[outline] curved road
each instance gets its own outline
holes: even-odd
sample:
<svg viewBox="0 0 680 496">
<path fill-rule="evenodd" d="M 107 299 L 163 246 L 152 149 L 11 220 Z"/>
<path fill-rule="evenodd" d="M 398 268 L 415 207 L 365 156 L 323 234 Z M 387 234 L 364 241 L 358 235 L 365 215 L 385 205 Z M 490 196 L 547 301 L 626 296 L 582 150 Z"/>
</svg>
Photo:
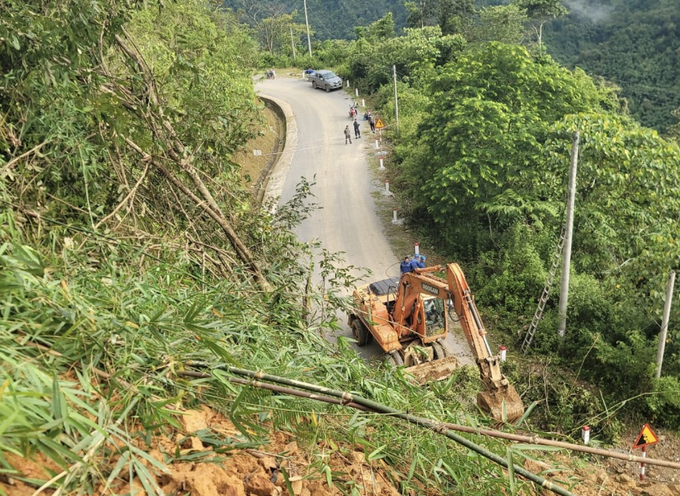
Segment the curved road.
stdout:
<svg viewBox="0 0 680 496">
<path fill-rule="evenodd" d="M 271 98 L 290 114 L 286 148 L 269 182 L 267 197 L 279 197 L 282 205 L 292 198 L 302 176 L 311 182 L 315 176 L 316 185 L 312 188 L 313 200 L 319 207 L 296 230 L 299 239 L 304 242 L 318 240 L 322 247 L 332 252 L 345 252 L 344 257 L 347 263 L 359 268 L 369 269 L 372 273 L 365 282 L 399 275 L 399 257 L 395 256 L 385 237 L 383 227 L 377 215 L 372 193 L 382 190 L 373 184 L 366 156 L 371 152 L 374 140 L 367 123 L 361 121 L 362 137 L 356 140 L 348 114 L 351 99 L 342 89 L 330 93 L 313 89 L 310 83 L 299 78 L 279 77 L 273 80 L 260 80 L 255 86 L 259 94 Z M 468 345 L 463 336 L 452 332 L 446 340 L 446 344 L 464 364 L 474 364 Z M 373 343 L 360 353 L 366 357 L 383 353 L 379 347 Z M 352 132 L 352 144 L 345 144 L 343 130 L 348 123 Z M 342 317 L 343 335 L 351 336 L 346 319 Z"/>
<path fill-rule="evenodd" d="M 310 199 L 320 206 L 297 228 L 296 233 L 301 241 L 319 240 L 324 248 L 332 252 L 345 252 L 347 264 L 370 269 L 377 279 L 399 274 L 398 266 L 393 265 L 397 261 L 383 234 L 383 228 L 375 212 L 375 205 L 370 193 L 374 190 L 366 158 L 367 149 L 373 141 L 370 129 L 365 137 L 368 125 L 362 121 L 362 139 L 352 139 L 352 144 L 344 144 L 344 126 L 349 125 L 353 135 L 352 122 L 347 114 L 351 100 L 343 90 L 327 93 L 321 90 L 314 90 L 309 82 L 291 78 L 278 78 L 257 83 L 258 92 L 285 102 L 292 108 L 297 126 L 297 144 L 286 143 L 293 152 L 292 161 L 284 182 L 278 186 L 271 186 L 268 192 L 269 196 L 280 196 L 280 204 L 286 203 L 294 194 L 301 177 L 306 177 L 310 182 L 316 175 L 316 185 L 311 189 L 316 198 Z"/>
</svg>

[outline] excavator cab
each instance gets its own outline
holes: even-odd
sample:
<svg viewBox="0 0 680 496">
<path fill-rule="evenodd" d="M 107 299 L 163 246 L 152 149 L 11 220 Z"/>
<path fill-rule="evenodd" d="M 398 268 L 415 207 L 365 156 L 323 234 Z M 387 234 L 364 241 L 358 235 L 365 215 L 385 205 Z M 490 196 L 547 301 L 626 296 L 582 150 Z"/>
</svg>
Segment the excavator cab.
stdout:
<svg viewBox="0 0 680 496">
<path fill-rule="evenodd" d="M 446 307 L 443 299 L 432 297 L 427 297 L 423 300 L 423 304 L 425 319 L 425 335 L 428 337 L 437 336 L 446 332 L 446 321 L 447 323 Z"/>
</svg>

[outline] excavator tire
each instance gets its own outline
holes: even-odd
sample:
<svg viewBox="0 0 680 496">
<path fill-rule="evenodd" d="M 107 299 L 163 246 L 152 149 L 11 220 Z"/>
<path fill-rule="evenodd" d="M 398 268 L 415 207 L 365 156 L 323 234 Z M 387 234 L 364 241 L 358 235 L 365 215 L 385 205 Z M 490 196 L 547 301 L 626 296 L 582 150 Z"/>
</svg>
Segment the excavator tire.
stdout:
<svg viewBox="0 0 680 496">
<path fill-rule="evenodd" d="M 437 342 L 433 342 L 432 345 L 433 350 L 434 354 L 434 359 L 437 360 L 442 359 L 447 357 L 448 355 L 446 348 L 441 344 Z"/>
<path fill-rule="evenodd" d="M 505 388 L 494 392 L 488 391 L 478 393 L 477 398 L 478 407 L 497 421 L 506 422 L 512 422 L 520 418 L 524 413 L 524 406 L 522 401 L 514 386 L 509 385 Z"/>
<path fill-rule="evenodd" d="M 390 358 L 396 367 L 400 367 L 404 365 L 404 363 L 403 359 L 399 353 L 397 352 L 391 352 L 393 353 L 389 353 Z"/>
<path fill-rule="evenodd" d="M 358 346 L 363 346 L 369 343 L 371 339 L 371 334 L 363 323 L 359 318 L 355 318 L 352 323 L 351 327 Z"/>
</svg>

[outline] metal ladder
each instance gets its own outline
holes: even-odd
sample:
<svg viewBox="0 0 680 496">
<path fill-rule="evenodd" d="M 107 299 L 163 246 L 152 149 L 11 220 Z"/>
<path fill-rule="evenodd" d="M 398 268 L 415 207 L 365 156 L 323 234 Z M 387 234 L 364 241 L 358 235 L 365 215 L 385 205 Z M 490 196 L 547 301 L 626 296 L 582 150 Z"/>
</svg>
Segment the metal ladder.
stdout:
<svg viewBox="0 0 680 496">
<path fill-rule="evenodd" d="M 526 354 L 531 344 L 537 328 L 542 318 L 543 313 L 559 266 L 566 236 L 566 226 L 563 224 L 559 239 L 553 255 L 552 265 L 541 296 L 539 299 L 538 305 L 529 328 L 525 336 L 521 347 L 521 351 Z"/>
</svg>

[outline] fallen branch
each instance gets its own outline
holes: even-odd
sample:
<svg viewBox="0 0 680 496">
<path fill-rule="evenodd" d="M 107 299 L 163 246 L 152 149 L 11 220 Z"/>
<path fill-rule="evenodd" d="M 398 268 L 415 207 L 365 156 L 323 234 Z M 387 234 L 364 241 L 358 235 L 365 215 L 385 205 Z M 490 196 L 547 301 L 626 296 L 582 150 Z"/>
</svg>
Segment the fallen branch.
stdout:
<svg viewBox="0 0 680 496">
<path fill-rule="evenodd" d="M 46 141 L 43 142 L 22 154 L 12 159 L 5 164 L 0 172 L 0 176 L 3 176 L 7 174 L 17 162 L 33 153 L 38 151 L 48 142 Z"/>
<path fill-rule="evenodd" d="M 116 207 L 112 212 L 98 222 L 94 227 L 96 229 L 119 211 L 127 203 L 130 198 L 134 196 L 138 188 L 147 175 L 150 165 L 147 160 L 145 168 L 140 177 L 133 187 L 125 197 Z"/>
<path fill-rule="evenodd" d="M 147 92 L 148 100 L 147 109 L 145 116 L 153 130 L 158 142 L 166 142 L 165 151 L 169 156 L 190 178 L 203 200 L 196 203 L 205 210 L 212 212 L 211 217 L 216 220 L 227 236 L 238 256 L 250 269 L 261 289 L 266 292 L 271 291 L 271 287 L 265 278 L 249 249 L 241 240 L 230 224 L 204 182 L 200 178 L 196 169 L 191 162 L 191 157 L 185 157 L 186 151 L 185 147 L 171 123 L 166 119 L 156 90 L 155 77 L 129 35 L 127 41 L 117 34 L 115 39 L 122 52 L 134 63 L 143 79 Z M 153 161 L 153 165 L 157 167 L 161 164 L 157 161 Z M 169 173 L 166 168 L 165 176 Z M 157 116 L 152 112 L 156 110 Z M 139 152 L 139 146 L 135 149 Z M 128 41 L 134 48 L 129 46 Z M 188 188 L 184 187 L 183 192 Z"/>
</svg>

